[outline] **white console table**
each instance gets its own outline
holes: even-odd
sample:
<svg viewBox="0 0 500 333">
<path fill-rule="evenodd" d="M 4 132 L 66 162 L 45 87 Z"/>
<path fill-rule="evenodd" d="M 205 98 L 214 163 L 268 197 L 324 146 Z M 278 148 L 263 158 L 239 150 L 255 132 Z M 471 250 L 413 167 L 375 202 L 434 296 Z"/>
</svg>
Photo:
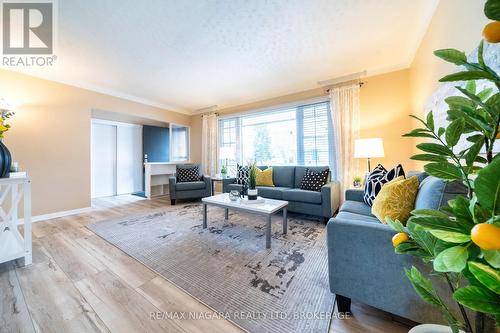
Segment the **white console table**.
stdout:
<svg viewBox="0 0 500 333">
<path fill-rule="evenodd" d="M 25 177 L 23 178 L 4 178 L 0 179 L 0 263 L 20 258 L 24 258 L 24 266 L 32 264 L 32 236 L 31 213 L 31 182 L 29 178 Z M 24 224 L 23 233 L 21 234 L 18 227 L 20 222 L 19 211 L 23 209 L 23 218 Z"/>
<path fill-rule="evenodd" d="M 145 163 L 145 197 L 150 198 L 157 196 L 165 195 L 169 194 L 169 177 L 175 175 L 176 171 L 176 165 L 182 162 L 152 162 L 148 163 Z"/>
</svg>

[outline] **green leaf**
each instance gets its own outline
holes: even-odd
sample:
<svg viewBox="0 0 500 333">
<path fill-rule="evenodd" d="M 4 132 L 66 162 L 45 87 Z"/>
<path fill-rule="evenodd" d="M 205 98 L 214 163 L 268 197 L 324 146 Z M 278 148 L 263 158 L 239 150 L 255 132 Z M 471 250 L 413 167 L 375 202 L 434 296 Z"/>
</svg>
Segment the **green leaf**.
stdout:
<svg viewBox="0 0 500 333">
<path fill-rule="evenodd" d="M 445 132 L 445 128 L 441 127 L 439 127 L 438 132 L 438 136 L 441 137 Z"/>
<path fill-rule="evenodd" d="M 445 157 L 439 155 L 429 154 L 418 154 L 413 156 L 409 158 L 413 160 L 425 161 L 444 162 L 448 161 L 447 160 Z"/>
<path fill-rule="evenodd" d="M 456 223 L 460 225 L 463 229 L 462 228 L 464 234 L 470 234 L 470 230 L 475 226 L 474 219 L 469 207 L 471 202 L 466 198 L 459 195 L 452 200 L 448 201 L 448 205 L 453 209 L 453 213 L 456 219 Z"/>
<path fill-rule="evenodd" d="M 435 162 L 424 165 L 424 171 L 431 175 L 447 181 L 460 180 L 462 179 L 462 174 L 459 168 L 451 163 L 445 162 Z"/>
<path fill-rule="evenodd" d="M 457 86 L 456 88 L 469 98 L 471 101 L 478 105 L 484 106 L 484 104 L 480 98 L 474 94 L 471 93 L 465 89 Z"/>
<path fill-rule="evenodd" d="M 469 235 L 467 235 L 460 233 L 447 231 L 437 230 L 430 230 L 429 232 L 435 237 L 444 241 L 452 243 L 463 243 L 467 242 L 471 240 Z"/>
<path fill-rule="evenodd" d="M 481 41 L 478 48 L 478 62 L 481 67 L 484 68 L 486 67 L 483 56 L 483 54 L 484 40 L 481 40 Z M 474 91 L 473 93 L 475 93 Z"/>
<path fill-rule="evenodd" d="M 418 130 L 413 130 L 410 132 L 403 135 L 403 137 L 421 137 L 430 138 L 434 138 L 434 136 L 433 135 L 422 131 L 417 129 Z"/>
<path fill-rule="evenodd" d="M 427 126 L 432 132 L 434 129 L 434 120 L 432 111 L 431 111 L 427 114 L 426 123 L 427 121 Z"/>
<path fill-rule="evenodd" d="M 481 206 L 490 211 L 493 212 L 493 215 L 500 215 L 500 158 L 495 158 L 490 164 L 485 167 L 479 172 L 477 177 L 474 183 L 475 185 L 475 192 L 479 202 L 480 202 Z"/>
<path fill-rule="evenodd" d="M 482 250 L 484 257 L 485 260 L 492 266 L 497 269 L 500 269 L 500 250 Z"/>
<path fill-rule="evenodd" d="M 463 132 L 465 126 L 465 122 L 464 118 L 459 118 L 450 123 L 448 127 L 446 128 L 445 137 L 447 144 L 451 147 L 455 146 L 458 142 Z"/>
<path fill-rule="evenodd" d="M 465 87 L 466 90 L 473 94 L 477 93 L 476 92 L 476 85 L 475 81 L 468 81 Z"/>
<path fill-rule="evenodd" d="M 497 0 L 487 0 L 484 7 L 484 12 L 486 16 L 487 17 L 492 20 L 499 21 L 500 21 L 500 2 Z"/>
<path fill-rule="evenodd" d="M 476 158 L 484 144 L 484 141 L 478 141 L 472 145 L 469 150 L 466 154 L 465 157 L 466 165 L 468 166 L 472 166 Z"/>
<path fill-rule="evenodd" d="M 476 278 L 479 281 L 486 287 L 497 294 L 500 294 L 500 273 L 493 268 L 487 265 L 477 262 L 469 262 L 468 267 L 470 271 Z"/>
<path fill-rule="evenodd" d="M 477 135 L 472 135 L 466 138 L 467 141 L 475 143 L 475 142 L 480 141 L 478 140 L 484 141 L 484 135 L 480 134 L 475 134 Z"/>
<path fill-rule="evenodd" d="M 490 114 L 491 116 L 495 118 L 496 116 L 497 118 L 500 113 L 500 93 L 496 93 L 488 99 L 485 103 L 487 106 L 487 110 Z"/>
<path fill-rule="evenodd" d="M 495 294 L 491 292 L 487 289 L 476 286 L 466 286 L 468 287 L 461 288 L 455 291 L 453 297 L 456 301 L 465 306 L 473 310 L 485 313 L 496 314 L 500 314 L 500 298 Z"/>
<path fill-rule="evenodd" d="M 415 146 L 421 150 L 425 151 L 425 152 L 439 155 L 450 156 L 451 152 L 449 148 L 445 146 L 439 144 L 433 143 L 422 143 Z"/>
<path fill-rule="evenodd" d="M 445 99 L 445 101 L 451 109 L 456 109 L 461 110 L 466 109 L 471 111 L 476 109 L 476 104 L 469 99 L 465 97 L 461 96 L 450 96 Z M 476 82 L 474 81 L 468 81 L 471 82 Z"/>
<path fill-rule="evenodd" d="M 432 216 L 411 216 L 407 223 L 408 224 L 411 222 L 421 225 L 424 229 L 429 230 L 440 230 L 456 232 L 461 233 L 466 233 L 469 231 L 460 224 L 455 221 L 451 220 L 447 218 Z"/>
<path fill-rule="evenodd" d="M 409 233 L 411 237 L 422 249 L 428 255 L 431 260 L 434 255 L 435 250 L 434 248 L 436 239 L 427 231 L 421 226 L 417 224 L 412 222 L 407 222 L 407 228 Z"/>
<path fill-rule="evenodd" d="M 416 209 L 411 212 L 412 215 L 417 216 L 430 216 L 439 217 L 443 218 L 448 219 L 448 215 L 442 212 L 437 210 L 425 209 Z"/>
<path fill-rule="evenodd" d="M 442 49 L 434 51 L 434 54 L 438 57 L 448 62 L 455 63 L 453 64 L 459 65 L 463 65 L 467 63 L 467 58 L 465 54 L 465 53 L 455 49 Z"/>
<path fill-rule="evenodd" d="M 460 246 L 454 246 L 443 251 L 437 255 L 433 263 L 434 270 L 438 272 L 461 272 L 466 266 L 468 256 L 468 252 L 466 247 Z"/>
<path fill-rule="evenodd" d="M 423 277 L 423 275 L 413 265 L 411 269 L 405 269 L 405 272 L 408 278 L 409 279 L 418 295 L 426 302 L 437 307 L 442 308 L 443 304 L 439 297 L 434 289 L 430 280 Z"/>
<path fill-rule="evenodd" d="M 491 88 L 486 88 L 477 94 L 477 98 L 478 96 L 481 100 L 482 101 L 486 101 L 493 91 L 493 89 Z M 468 81 L 471 82 L 476 82 L 474 81 Z"/>
<path fill-rule="evenodd" d="M 470 70 L 472 71 L 467 71 L 459 72 L 445 76 L 438 81 L 442 82 L 461 81 L 476 80 L 486 79 L 491 80 L 496 80 L 496 77 L 489 73 L 484 71 L 476 70 Z"/>
<path fill-rule="evenodd" d="M 394 230 L 398 232 L 401 232 L 406 233 L 406 230 L 401 222 L 397 220 L 396 221 L 389 217 L 386 217 L 386 223 Z"/>
</svg>

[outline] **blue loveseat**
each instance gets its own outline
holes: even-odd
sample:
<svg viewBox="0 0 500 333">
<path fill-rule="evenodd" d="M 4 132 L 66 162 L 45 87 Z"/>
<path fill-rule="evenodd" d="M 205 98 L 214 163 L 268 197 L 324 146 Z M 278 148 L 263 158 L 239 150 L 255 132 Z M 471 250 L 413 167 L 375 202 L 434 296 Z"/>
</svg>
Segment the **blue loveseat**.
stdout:
<svg viewBox="0 0 500 333">
<path fill-rule="evenodd" d="M 330 181 L 322 187 L 320 192 L 304 190 L 300 189 L 301 182 L 307 168 L 316 171 L 322 171 L 329 168 L 326 166 L 310 167 L 302 166 L 273 166 L 273 179 L 274 187 L 261 186 L 257 186 L 259 196 L 266 198 L 282 200 L 288 201 L 288 211 L 324 217 L 325 219 L 329 219 L 338 210 L 340 199 L 340 184 L 336 181 Z M 226 193 L 235 190 L 241 191 L 242 185 L 236 184 L 236 178 L 228 178 L 223 180 L 223 192 Z M 268 166 L 257 166 L 263 171 Z"/>
<path fill-rule="evenodd" d="M 404 269 L 413 266 L 424 272 L 428 272 L 428 267 L 424 266 L 420 260 L 408 255 L 396 255 L 391 240 L 395 232 L 387 225 L 381 223 L 371 212 L 371 207 L 363 203 L 363 190 L 346 190 L 346 200 L 341 206 L 338 214 L 327 223 L 327 238 L 329 269 L 329 282 L 331 292 L 336 294 L 339 312 L 350 312 L 350 300 L 353 299 L 419 323 L 444 323 L 441 313 L 434 307 L 422 301 L 415 291 L 405 275 Z M 415 205 L 415 209 L 438 209 L 459 194 L 466 195 L 466 188 L 460 183 L 446 183 L 439 179 L 422 173 L 417 173 L 420 183 Z M 434 285 L 443 287 L 440 294 L 445 296 L 445 300 L 451 305 L 456 304 L 451 299 L 451 295 L 448 289 L 442 281 L 435 281 Z M 457 313 L 459 308 L 454 308 Z"/>
</svg>

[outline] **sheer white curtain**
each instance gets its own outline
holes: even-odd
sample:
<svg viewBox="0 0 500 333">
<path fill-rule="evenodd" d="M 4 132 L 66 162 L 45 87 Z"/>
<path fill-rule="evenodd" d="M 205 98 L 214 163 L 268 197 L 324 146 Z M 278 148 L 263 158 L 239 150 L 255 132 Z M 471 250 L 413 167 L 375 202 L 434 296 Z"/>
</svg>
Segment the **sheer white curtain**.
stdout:
<svg viewBox="0 0 500 333">
<path fill-rule="evenodd" d="M 330 89 L 330 108 L 332 116 L 333 128 L 335 143 L 334 149 L 336 158 L 336 178 L 341 184 L 341 201 L 344 201 L 345 190 L 349 188 L 357 171 L 357 162 L 354 158 L 354 140 L 359 138 L 360 128 L 359 84 L 353 84 Z"/>
<path fill-rule="evenodd" d="M 202 165 L 204 174 L 212 176 L 217 173 L 218 149 L 218 116 L 215 114 L 211 114 L 207 115 L 202 115 Z"/>
</svg>

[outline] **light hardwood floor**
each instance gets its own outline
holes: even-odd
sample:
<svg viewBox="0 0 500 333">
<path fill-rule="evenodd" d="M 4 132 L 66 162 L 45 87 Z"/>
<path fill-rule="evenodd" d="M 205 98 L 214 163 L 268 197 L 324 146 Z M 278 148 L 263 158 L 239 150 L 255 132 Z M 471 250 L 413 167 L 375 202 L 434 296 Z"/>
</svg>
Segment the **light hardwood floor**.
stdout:
<svg viewBox="0 0 500 333">
<path fill-rule="evenodd" d="M 0 332 L 192 332 L 243 332 L 240 328 L 225 320 L 154 320 L 150 318 L 152 312 L 197 312 L 204 313 L 211 310 L 185 292 L 91 232 L 84 226 L 95 221 L 144 212 L 170 204 L 168 198 L 146 200 L 131 195 L 94 200 L 92 212 L 40 222 L 33 224 L 33 266 L 20 267 L 14 262 L 0 264 Z M 409 327 L 393 321 L 388 314 L 370 307 L 354 303 L 352 317 L 344 320 L 336 319 L 332 321 L 330 332 L 340 333 L 353 332 L 407 332 Z"/>
</svg>

